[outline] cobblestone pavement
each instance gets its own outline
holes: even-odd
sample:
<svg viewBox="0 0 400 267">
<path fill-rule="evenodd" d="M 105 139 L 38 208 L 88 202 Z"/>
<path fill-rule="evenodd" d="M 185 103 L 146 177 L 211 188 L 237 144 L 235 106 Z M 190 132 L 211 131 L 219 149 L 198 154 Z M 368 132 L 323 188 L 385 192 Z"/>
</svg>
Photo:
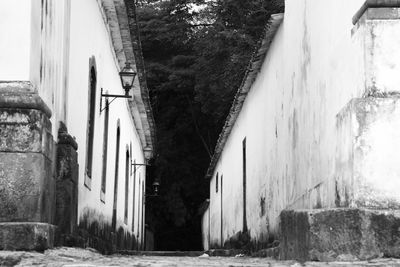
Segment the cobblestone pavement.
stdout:
<svg viewBox="0 0 400 267">
<path fill-rule="evenodd" d="M 318 262 L 308 262 L 303 264 L 293 261 L 276 261 L 266 258 L 232 257 L 171 257 L 149 256 L 123 256 L 119 255 L 105 256 L 100 254 L 93 250 L 69 248 L 56 248 L 58 249 L 49 250 L 44 253 L 18 252 L 0 251 L 0 266 L 45 266 L 56 267 L 60 266 L 71 267 L 108 266 L 155 266 L 159 267 L 164 266 L 255 266 L 266 266 L 270 267 L 287 266 L 293 267 L 310 266 L 320 267 L 321 266 L 336 266 L 340 267 L 349 266 L 400 266 L 400 259 L 381 259 L 365 262 L 332 262 L 328 263 Z"/>
</svg>

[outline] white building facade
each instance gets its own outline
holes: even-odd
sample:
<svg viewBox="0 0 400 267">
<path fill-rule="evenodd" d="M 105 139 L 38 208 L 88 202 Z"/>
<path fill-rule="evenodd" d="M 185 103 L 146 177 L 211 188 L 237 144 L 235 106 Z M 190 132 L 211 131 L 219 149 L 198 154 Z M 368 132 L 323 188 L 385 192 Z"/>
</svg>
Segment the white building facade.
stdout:
<svg viewBox="0 0 400 267">
<path fill-rule="evenodd" d="M 6 193 L 0 205 L 9 209 L 0 214 L 0 222 L 5 225 L 3 232 L 4 240 L 0 239 L 0 249 L 38 249 L 50 247 L 57 244 L 91 246 L 108 253 L 119 249 L 144 249 L 146 165 L 153 155 L 154 145 L 154 125 L 145 77 L 133 1 L 115 0 L 42 0 L 9 0 L 0 2 L 0 32 L 3 37 L 0 43 L 0 100 L 2 139 L 0 153 L 5 159 L 11 155 L 14 159 L 4 160 L 0 167 L 0 190 Z M 101 94 L 125 95 L 119 74 L 128 62 L 137 74 L 128 98 L 105 97 Z M 13 241 L 21 227 L 27 230 L 26 239 L 30 242 Z M 20 179 L 31 187 L 24 190 Z M 11 192 L 23 192 L 16 195 Z"/>
<path fill-rule="evenodd" d="M 345 245 L 333 247 L 336 241 L 332 236 L 325 235 L 327 244 L 320 240 L 319 246 L 312 235 L 303 240 L 297 238 L 300 232 L 306 235 L 313 227 L 310 213 L 324 209 L 367 210 L 384 210 L 391 214 L 399 208 L 400 198 L 397 190 L 400 180 L 400 166 L 397 159 L 400 146 L 399 129 L 398 83 L 400 67 L 400 54 L 397 48 L 400 42 L 399 1 L 331 0 L 285 0 L 285 13 L 273 15 L 262 42 L 250 65 L 245 78 L 238 91 L 231 110 L 219 139 L 207 176 L 210 180 L 210 206 L 204 213 L 202 223 L 204 249 L 224 247 L 254 250 L 265 249 L 280 243 L 281 258 L 320 259 L 314 252 L 326 247 L 338 254 L 350 254 Z M 288 211 L 303 212 L 309 227 L 301 230 L 299 225 L 289 225 L 288 221 L 297 222 L 298 218 L 287 216 Z M 356 254 L 360 259 L 368 256 Z M 377 248 L 374 253 L 384 253 Z"/>
</svg>

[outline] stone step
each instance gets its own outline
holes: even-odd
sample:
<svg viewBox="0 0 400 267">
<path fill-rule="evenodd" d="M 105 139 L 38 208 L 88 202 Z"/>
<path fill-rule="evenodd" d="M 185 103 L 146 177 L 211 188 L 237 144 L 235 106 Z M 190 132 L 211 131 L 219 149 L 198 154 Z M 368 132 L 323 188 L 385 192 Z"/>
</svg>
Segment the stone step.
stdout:
<svg viewBox="0 0 400 267">
<path fill-rule="evenodd" d="M 282 212 L 280 216 L 281 220 L 280 224 L 282 232 L 280 258 L 282 260 L 317 261 L 344 261 L 369 260 L 374 258 L 387 257 L 400 258 L 400 210 L 379 210 L 339 208 L 335 209 L 301 210 L 287 210 Z"/>
<path fill-rule="evenodd" d="M 3 221 L 0 225 L 0 250 L 8 250 L 12 251 L 17 250 L 25 250 L 29 251 L 34 250 L 39 251 L 43 251 L 49 248 L 53 248 L 54 244 L 54 235 L 55 237 L 56 226 L 49 224 L 45 223 L 23 222 L 9 222 L 3 223 Z"/>
<path fill-rule="evenodd" d="M 280 256 L 280 247 L 271 247 L 273 248 L 262 249 L 252 253 L 251 256 L 252 257 L 270 258 L 278 260 Z"/>
<path fill-rule="evenodd" d="M 161 256 L 182 257 L 198 257 L 206 254 L 213 257 L 234 257 L 239 255 L 242 256 L 249 256 L 248 251 L 239 249 L 213 249 L 206 251 L 143 251 L 125 250 L 117 251 L 116 254 L 124 255 L 141 256 Z M 260 257 L 260 255 L 256 254 L 255 253 L 255 257 Z"/>
<path fill-rule="evenodd" d="M 197 257 L 202 255 L 206 252 L 202 251 L 142 251 L 124 250 L 120 250 L 122 251 L 117 251 L 116 254 L 124 255 L 139 256 L 158 256 L 163 257 L 167 256 L 174 257 Z"/>
<path fill-rule="evenodd" d="M 207 254 L 210 256 L 227 257 L 232 257 L 240 255 L 247 255 L 249 254 L 247 250 L 239 249 L 212 249 L 205 252 Z"/>
</svg>

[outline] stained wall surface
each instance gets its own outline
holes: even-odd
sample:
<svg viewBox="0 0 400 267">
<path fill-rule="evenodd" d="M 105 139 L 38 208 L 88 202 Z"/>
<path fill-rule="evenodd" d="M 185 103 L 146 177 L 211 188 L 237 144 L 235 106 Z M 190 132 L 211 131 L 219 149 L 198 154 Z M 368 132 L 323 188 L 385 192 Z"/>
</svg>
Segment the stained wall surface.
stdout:
<svg viewBox="0 0 400 267">
<path fill-rule="evenodd" d="M 142 240 L 143 216 L 142 212 L 143 196 L 142 188 L 145 183 L 145 166 L 138 167 L 135 173 L 133 166 L 129 166 L 129 183 L 128 218 L 127 223 L 124 222 L 125 198 L 126 152 L 129 152 L 129 163 L 145 163 L 143 148 L 138 137 L 127 99 L 116 99 L 109 107 L 108 142 L 106 185 L 106 189 L 104 201 L 100 197 L 103 166 L 104 119 L 105 111 L 100 112 L 100 94 L 103 87 L 103 93 L 122 95 L 125 93 L 121 86 L 119 74 L 120 70 L 116 60 L 108 26 L 105 24 L 104 15 L 98 1 L 94 0 L 87 1 L 71 0 L 70 48 L 67 103 L 68 103 L 67 126 L 71 135 L 76 137 L 79 147 L 79 184 L 78 215 L 80 219 L 88 215 L 89 220 L 97 220 L 105 224 L 111 225 L 113 211 L 114 193 L 114 185 L 116 174 L 116 156 L 117 130 L 118 124 L 120 129 L 120 141 L 118 169 L 117 218 L 117 228 L 122 227 L 129 232 L 133 230 L 136 239 Z M 94 142 L 92 176 L 89 180 L 85 169 L 86 161 L 88 112 L 89 100 L 89 85 L 90 59 L 94 59 L 97 79 L 95 107 Z M 105 97 L 102 101 L 102 108 L 105 108 Z"/>
<path fill-rule="evenodd" d="M 255 246 L 261 246 L 277 237 L 279 214 L 284 209 L 314 208 L 343 206 L 348 204 L 346 192 L 336 181 L 335 161 L 338 136 L 337 116 L 350 100 L 362 96 L 365 88 L 365 75 L 362 68 L 363 55 L 352 37 L 352 18 L 364 2 L 363 0 L 301 0 L 286 0 L 284 19 L 274 38 L 259 74 L 247 96 L 239 116 L 227 140 L 210 182 L 210 247 L 219 247 L 243 230 L 243 140 L 246 139 L 246 219 L 251 240 Z M 217 173 L 220 179 L 223 174 L 223 188 L 216 191 Z"/>
<path fill-rule="evenodd" d="M 122 88 L 119 73 L 126 45 L 114 41 L 122 39 L 114 4 L 118 3 L 120 9 L 122 1 L 106 0 L 67 0 L 63 1 L 53 0 L 6 0 L 0 2 L 0 46 L 0 85 L 16 82 L 12 86 L 27 85 L 33 91 L 37 92 L 51 111 L 52 134 L 56 143 L 60 121 L 67 126 L 69 134 L 74 137 L 78 145 L 79 178 L 78 185 L 78 223 L 90 224 L 94 221 L 102 227 L 109 227 L 112 223 L 113 207 L 116 206 L 116 226 L 136 239 L 140 246 L 143 242 L 144 220 L 145 213 L 144 194 L 146 171 L 146 166 L 134 168 L 131 163 L 145 164 L 144 148 L 138 134 L 138 130 L 145 131 L 141 125 L 136 125 L 134 120 L 140 121 L 139 113 L 129 106 L 135 106 L 135 101 L 130 103 L 125 99 L 117 99 L 109 106 L 107 158 L 104 152 L 105 111 L 100 111 L 105 105 L 105 98 L 101 99 L 101 88 L 105 93 L 121 95 L 126 94 Z M 90 67 L 95 69 L 96 76 L 93 148 L 93 161 L 91 178 L 87 174 L 88 133 L 90 78 Z M 120 129 L 119 159 L 116 163 L 116 138 L 118 125 Z M 106 164 L 106 186 L 105 194 L 101 193 L 102 172 Z M 106 8 L 114 8 L 113 21 L 106 14 Z M 115 179 L 117 178 L 117 198 L 114 206 Z M 138 79 L 135 79 L 134 88 L 140 94 Z M 124 28 L 125 34 L 129 33 L 129 28 Z M 131 53 L 129 60 L 135 63 Z M 127 205 L 127 220 L 124 219 Z M 117 60 L 116 50 L 120 55 Z M 127 191 L 128 199 L 124 199 Z"/>
</svg>

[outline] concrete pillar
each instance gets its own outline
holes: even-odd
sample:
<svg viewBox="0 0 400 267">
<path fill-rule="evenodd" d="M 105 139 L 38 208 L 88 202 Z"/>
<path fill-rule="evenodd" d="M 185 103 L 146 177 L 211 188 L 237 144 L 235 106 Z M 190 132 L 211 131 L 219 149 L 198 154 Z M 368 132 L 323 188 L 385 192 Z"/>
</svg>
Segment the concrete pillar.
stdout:
<svg viewBox="0 0 400 267">
<path fill-rule="evenodd" d="M 49 109 L 39 96 L 35 92 L 29 82 L 2 82 L 0 86 L 0 208 L 0 249 L 13 250 L 43 250 L 53 246 L 55 226 L 52 224 L 54 220 L 55 186 L 53 174 L 53 139 L 51 133 L 51 125 L 50 121 L 51 113 Z"/>
</svg>

